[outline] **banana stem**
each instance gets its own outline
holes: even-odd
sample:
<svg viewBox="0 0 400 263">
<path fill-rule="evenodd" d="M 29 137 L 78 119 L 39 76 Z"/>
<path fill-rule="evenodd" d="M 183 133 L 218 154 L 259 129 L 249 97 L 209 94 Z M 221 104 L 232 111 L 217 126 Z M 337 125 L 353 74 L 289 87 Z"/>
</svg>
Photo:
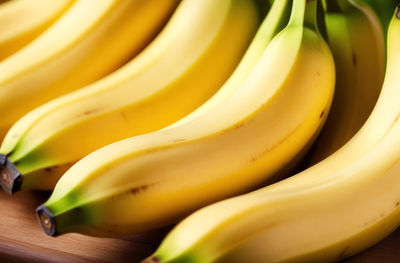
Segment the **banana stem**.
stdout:
<svg viewBox="0 0 400 263">
<path fill-rule="evenodd" d="M 326 32 L 324 16 L 323 17 L 324 12 L 321 0 L 307 0 L 307 3 L 305 12 L 304 25 L 307 27 L 312 29 L 316 31 L 325 37 L 326 36 Z"/>
<path fill-rule="evenodd" d="M 293 3 L 292 10 L 288 26 L 300 27 L 302 26 L 304 22 L 304 18 L 306 6 L 306 0 L 298 0 L 294 0 Z M 311 1 L 310 0 L 307 0 L 307 1 Z M 311 0 L 312 1 L 314 1 L 315 0 Z"/>
<path fill-rule="evenodd" d="M 13 194 L 21 189 L 22 183 L 22 176 L 21 174 L 12 162 L 8 159 L 6 155 L 0 154 L 0 185 L 3 190 L 10 194 Z"/>
<path fill-rule="evenodd" d="M 51 236 L 55 236 L 57 235 L 56 230 L 56 224 L 54 216 L 46 207 L 42 206 L 39 206 L 36 211 L 38 220 L 43 230 L 47 235 Z"/>
</svg>

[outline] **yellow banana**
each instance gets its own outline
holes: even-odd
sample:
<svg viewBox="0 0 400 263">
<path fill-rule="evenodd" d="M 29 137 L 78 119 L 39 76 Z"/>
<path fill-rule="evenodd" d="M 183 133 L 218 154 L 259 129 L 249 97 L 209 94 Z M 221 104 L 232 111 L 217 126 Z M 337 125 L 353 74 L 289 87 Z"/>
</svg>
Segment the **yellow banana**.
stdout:
<svg viewBox="0 0 400 263">
<path fill-rule="evenodd" d="M 341 1 L 341 6 L 335 4 L 337 0 L 328 0 L 326 19 L 328 37 L 328 41 L 334 56 L 337 73 L 337 78 L 334 98 L 330 114 L 312 153 L 311 163 L 314 164 L 326 158 L 342 146 L 355 135 L 365 122 L 376 104 L 383 82 L 385 65 L 384 44 L 383 33 L 378 19 L 372 10 L 367 5 L 354 1 Z"/>
<path fill-rule="evenodd" d="M 386 75 L 380 98 L 371 116 L 358 134 L 341 149 L 324 161 L 288 179 L 254 192 L 218 203 L 200 210 L 186 219 L 168 236 L 155 254 L 148 262 L 230 262 L 332 262 L 339 261 L 373 245 L 393 231 L 400 223 L 400 174 L 400 110 L 398 100 L 400 93 L 399 71 L 400 67 L 400 10 L 397 9 L 388 31 L 388 58 Z"/>
<path fill-rule="evenodd" d="M 152 44 L 136 58 L 115 73 L 100 81 L 42 106 L 25 116 L 13 126 L 3 142 L 0 152 L 7 155 L 9 160 L 15 163 L 17 168 L 24 178 L 29 177 L 31 172 L 44 168 L 76 161 L 93 151 L 113 142 L 136 135 L 157 130 L 180 119 L 200 105 L 216 91 L 230 75 L 243 55 L 259 24 L 260 18 L 254 0 L 184 0 L 169 23 Z M 31 184 L 23 184 L 24 188 L 42 188 L 42 180 L 30 180 Z M 8 188 L 16 191 L 19 187 L 15 186 Z M 176 63 L 173 68 L 170 63 Z"/>
<path fill-rule="evenodd" d="M 124 235 L 145 231 L 173 222 L 199 207 L 248 190 L 270 177 L 289 163 L 307 144 L 318 131 L 329 109 L 333 94 L 335 74 L 333 58 L 326 43 L 315 30 L 315 2 L 310 2 L 305 13 L 306 0 L 296 0 L 289 24 L 268 45 L 239 87 L 222 101 L 200 116 L 181 125 L 117 142 L 88 155 L 67 171 L 57 184 L 51 198 L 37 210 L 38 216 L 44 230 L 50 235 L 77 232 L 101 236 Z"/>
<path fill-rule="evenodd" d="M 19 118 L 32 109 L 54 98 L 84 86 L 106 75 L 119 67 L 144 48 L 163 25 L 178 2 L 178 0 L 167 0 L 163 1 L 153 0 L 76 0 L 74 4 L 49 28 L 31 43 L 16 53 L 0 63 L 0 111 L 3 115 L 0 119 L 0 140 L 10 126 Z"/>
<path fill-rule="evenodd" d="M 76 0 L 60 0 L 56 1 L 52 0 L 14 0 L 0 6 L 0 60 L 4 59 L 17 51 L 29 43 L 59 18 L 71 5 Z"/>
</svg>

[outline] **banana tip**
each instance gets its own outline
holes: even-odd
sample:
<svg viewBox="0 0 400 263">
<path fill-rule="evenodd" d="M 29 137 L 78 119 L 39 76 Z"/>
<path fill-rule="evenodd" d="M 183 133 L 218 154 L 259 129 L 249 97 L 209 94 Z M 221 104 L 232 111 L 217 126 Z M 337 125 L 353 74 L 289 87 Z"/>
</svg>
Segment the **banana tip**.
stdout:
<svg viewBox="0 0 400 263">
<path fill-rule="evenodd" d="M 54 215 L 44 206 L 42 205 L 43 206 L 39 206 L 36 210 L 37 217 L 40 224 L 43 230 L 47 235 L 52 236 L 57 236 L 56 228 L 55 219 Z"/>
<path fill-rule="evenodd" d="M 21 174 L 13 163 L 8 159 L 6 155 L 0 154 L 0 184 L 3 189 L 4 190 L 11 195 L 20 190 L 22 185 L 22 178 Z"/>
</svg>

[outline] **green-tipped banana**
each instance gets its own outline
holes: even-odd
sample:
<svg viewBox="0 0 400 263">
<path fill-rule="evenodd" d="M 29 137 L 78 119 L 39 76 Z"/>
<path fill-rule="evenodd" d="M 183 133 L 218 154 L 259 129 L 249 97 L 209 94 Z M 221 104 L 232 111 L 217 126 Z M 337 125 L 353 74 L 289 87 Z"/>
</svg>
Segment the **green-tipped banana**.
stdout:
<svg viewBox="0 0 400 263">
<path fill-rule="evenodd" d="M 398 100 L 400 93 L 400 53 L 398 47 L 400 43 L 400 15 L 393 18 L 388 32 L 388 58 L 387 71 L 381 95 L 371 116 L 359 133 L 346 145 L 326 160 L 293 177 L 255 192 L 220 202 L 200 210 L 183 221 L 164 241 L 156 253 L 146 262 L 173 263 L 186 262 L 321 262 L 336 262 L 355 254 L 377 243 L 400 225 L 400 146 L 400 107 Z"/>
<path fill-rule="evenodd" d="M 293 10 L 289 24 L 271 41 L 243 81 L 210 109 L 194 119 L 177 126 L 114 143 L 89 155 L 77 163 L 61 178 L 49 200 L 36 211 L 44 230 L 50 235 L 77 232 L 102 236 L 124 235 L 141 232 L 175 222 L 192 211 L 205 205 L 249 190 L 274 175 L 293 160 L 310 142 L 318 132 L 326 117 L 333 95 L 335 74 L 333 58 L 326 43 L 317 32 L 315 23 L 316 1 L 310 1 L 306 8 L 306 0 L 296 0 L 293 6 L 285 6 Z"/>
<path fill-rule="evenodd" d="M 49 176 L 44 174 L 42 178 L 38 177 L 34 180 L 24 179 L 40 169 L 77 161 L 86 155 L 106 145 L 126 138 L 160 129 L 178 120 L 193 111 L 215 93 L 232 73 L 246 50 L 260 23 L 262 10 L 258 10 L 254 0 L 184 0 L 160 35 L 136 58 L 113 74 L 80 90 L 50 102 L 29 113 L 15 124 L 8 133 L 1 147 L 0 152 L 8 157 L 22 175 L 22 187 L 28 189 L 43 188 L 43 182 Z M 19 187 L 10 187 L 3 183 L 5 189 L 16 189 Z"/>
<path fill-rule="evenodd" d="M 385 55 L 383 34 L 377 18 L 369 7 L 364 4 L 351 0 L 340 1 L 336 0 L 329 0 L 325 17 L 327 27 L 328 43 L 334 56 L 337 76 L 336 81 L 335 94 L 331 110 L 326 123 L 316 144 L 311 159 L 311 163 L 315 164 L 335 152 L 355 135 L 367 120 L 375 105 L 382 87 L 385 67 Z"/>
</svg>

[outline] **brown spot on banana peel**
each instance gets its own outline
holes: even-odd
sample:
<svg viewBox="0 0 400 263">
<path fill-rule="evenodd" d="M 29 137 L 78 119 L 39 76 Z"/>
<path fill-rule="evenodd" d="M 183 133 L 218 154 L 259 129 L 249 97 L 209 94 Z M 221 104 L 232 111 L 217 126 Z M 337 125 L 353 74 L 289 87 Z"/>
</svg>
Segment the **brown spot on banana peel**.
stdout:
<svg viewBox="0 0 400 263">
<path fill-rule="evenodd" d="M 58 167 L 59 166 L 55 166 L 51 167 L 48 167 L 44 169 L 44 171 L 49 173 L 54 169 Z"/>
<path fill-rule="evenodd" d="M 396 12 L 396 18 L 399 19 L 400 19 L 400 4 L 398 4 Z"/>
<path fill-rule="evenodd" d="M 400 205 L 400 201 L 398 201 L 395 203 L 395 207 L 398 207 Z"/>
<path fill-rule="evenodd" d="M 135 195 L 141 192 L 142 192 L 146 191 L 149 187 L 149 185 L 144 185 L 142 186 L 136 187 L 132 189 L 129 191 L 130 193 Z"/>
<path fill-rule="evenodd" d="M 100 112 L 104 109 L 100 108 L 93 108 L 95 109 L 90 109 L 76 114 L 75 117 L 75 118 L 79 118 L 83 116 L 87 116 L 92 115 L 96 113 Z"/>
<path fill-rule="evenodd" d="M 357 57 L 355 52 L 353 49 L 352 54 L 352 58 L 353 66 L 356 67 L 357 67 Z"/>
<path fill-rule="evenodd" d="M 323 118 L 325 114 L 325 110 L 323 110 L 320 115 L 319 118 L 322 119 Z"/>
</svg>

